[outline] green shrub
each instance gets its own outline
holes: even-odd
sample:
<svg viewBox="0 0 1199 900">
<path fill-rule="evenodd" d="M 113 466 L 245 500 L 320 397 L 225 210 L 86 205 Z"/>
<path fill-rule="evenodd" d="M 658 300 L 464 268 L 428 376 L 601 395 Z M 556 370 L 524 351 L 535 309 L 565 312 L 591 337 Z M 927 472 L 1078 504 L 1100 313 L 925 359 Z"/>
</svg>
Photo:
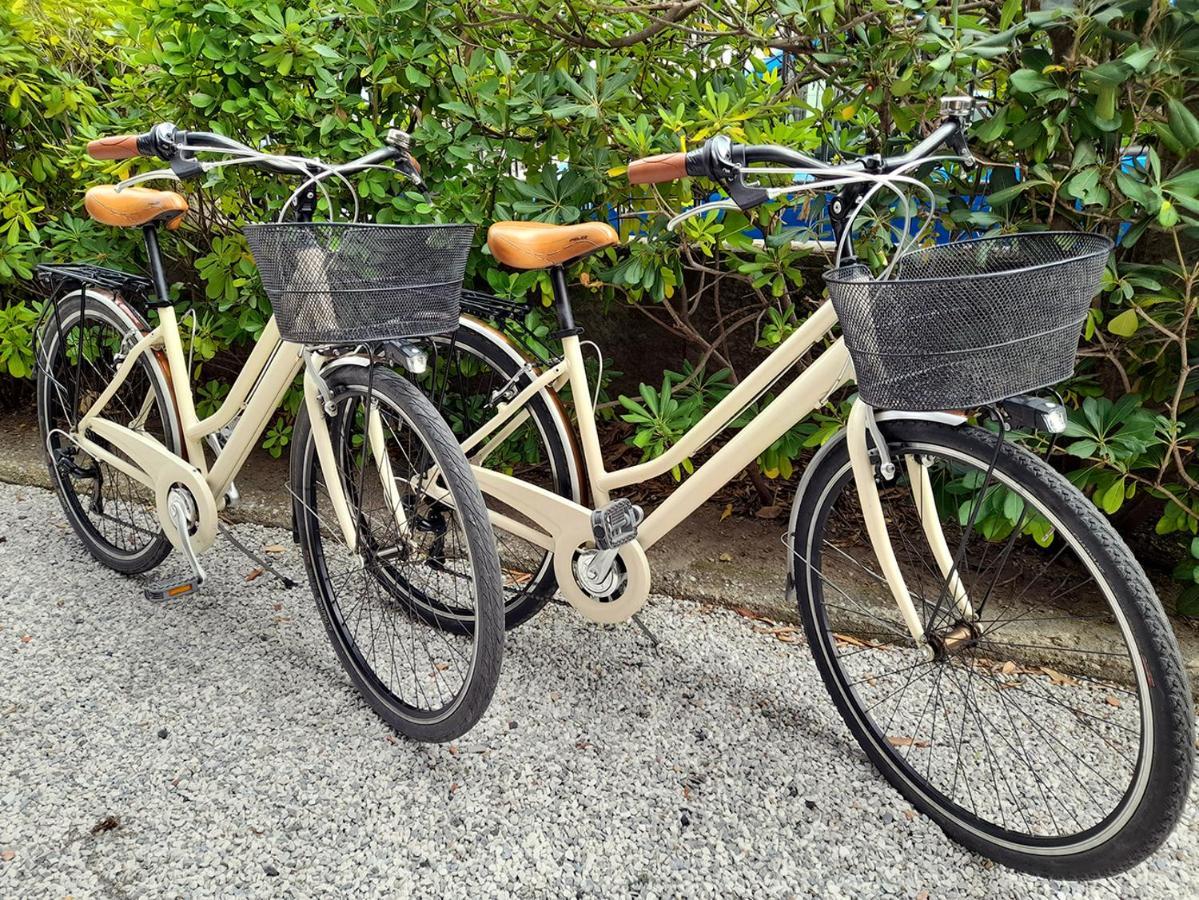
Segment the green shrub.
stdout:
<svg viewBox="0 0 1199 900">
<path fill-rule="evenodd" d="M 1178 536 L 1180 609 L 1199 613 L 1199 422 L 1194 314 L 1199 303 L 1199 121 L 1199 2 L 1140 0 L 1053 6 L 865 0 L 774 0 L 763 5 L 678 3 L 651 10 L 578 0 L 568 7 L 531 0 L 447 4 L 412 0 L 340 0 L 278 4 L 249 0 L 145 0 L 101 7 L 75 0 L 41 6 L 19 0 L 0 13 L 0 286 L 0 377 L 28 377 L 27 333 L 34 295 L 27 278 L 37 258 L 77 256 L 136 266 L 139 253 L 134 237 L 95 227 L 78 212 L 83 188 L 151 163 L 96 164 L 80 158 L 83 139 L 167 121 L 229 133 L 268 148 L 346 159 L 376 146 L 385 126 L 408 127 L 438 196 L 434 208 L 381 171 L 363 177 L 359 196 L 382 221 L 535 219 L 567 223 L 619 211 L 625 234 L 641 230 L 647 239 L 587 260 L 576 276 L 599 302 L 652 322 L 688 348 L 661 385 L 610 405 L 644 454 L 659 454 L 765 351 L 783 341 L 819 299 L 822 258 L 790 247 L 803 233 L 781 226 L 782 206 L 691 221 L 678 237 L 664 233 L 665 218 L 692 201 L 690 184 L 629 188 L 621 176 L 629 158 L 690 147 L 719 131 L 744 141 L 781 143 L 809 151 L 892 152 L 929 127 L 943 94 L 980 91 L 993 102 L 971 139 L 992 175 L 948 165 L 934 182 L 942 224 L 953 233 L 993 227 L 1080 227 L 1123 236 L 1087 325 L 1078 375 L 1064 389 L 1076 411 L 1055 462 L 1130 530 L 1147 518 L 1160 534 Z M 248 346 L 269 315 L 236 225 L 277 212 L 290 188 L 278 179 L 220 169 L 190 198 L 196 213 L 169 246 L 181 303 L 197 309 L 196 378 L 214 403 L 224 380 L 215 362 Z M 790 477 L 799 456 L 834 432 L 842 407 L 793 429 L 762 456 L 755 479 L 767 497 L 771 479 Z M 501 271 L 482 247 L 471 260 L 471 278 L 509 298 L 545 302 L 549 288 L 542 274 Z M 890 252 L 893 209 L 879 207 L 866 217 L 860 244 L 874 263 Z M 274 452 L 286 445 L 286 410 L 266 438 Z M 1005 505 L 997 502 L 985 527 L 1000 534 Z M 766 64 L 769 50 L 788 54 L 781 68 Z M 745 236 L 751 226 L 766 230 L 764 244 Z M 969 202 L 989 193 L 989 210 Z"/>
</svg>

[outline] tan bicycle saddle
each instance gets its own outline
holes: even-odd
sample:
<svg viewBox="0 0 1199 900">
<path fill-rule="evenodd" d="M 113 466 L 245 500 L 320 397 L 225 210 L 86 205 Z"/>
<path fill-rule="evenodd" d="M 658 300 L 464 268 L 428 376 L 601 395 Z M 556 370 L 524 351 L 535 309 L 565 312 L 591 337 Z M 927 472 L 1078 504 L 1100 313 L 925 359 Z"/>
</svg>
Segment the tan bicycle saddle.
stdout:
<svg viewBox="0 0 1199 900">
<path fill-rule="evenodd" d="M 180 193 L 135 187 L 130 187 L 119 191 L 113 186 L 95 186 L 86 192 L 84 205 L 90 216 L 97 221 L 109 225 L 121 227 L 139 226 L 157 222 L 164 222 L 169 230 L 178 227 L 189 208 L 186 200 Z"/>
<path fill-rule="evenodd" d="M 556 225 L 538 222 L 502 221 L 493 224 L 488 231 L 488 246 L 495 259 L 504 265 L 519 269 L 536 269 L 562 265 L 619 243 L 619 237 L 611 226 L 603 222 L 590 222 L 573 225 Z"/>
</svg>

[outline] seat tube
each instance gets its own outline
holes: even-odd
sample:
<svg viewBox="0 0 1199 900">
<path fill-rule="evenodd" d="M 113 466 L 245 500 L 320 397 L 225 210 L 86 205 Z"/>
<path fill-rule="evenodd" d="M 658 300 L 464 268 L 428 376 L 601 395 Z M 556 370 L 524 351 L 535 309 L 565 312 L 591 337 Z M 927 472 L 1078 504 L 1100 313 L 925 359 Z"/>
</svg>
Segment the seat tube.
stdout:
<svg viewBox="0 0 1199 900">
<path fill-rule="evenodd" d="M 581 329 L 576 326 L 569 297 L 564 268 L 560 266 L 553 266 L 549 270 L 559 325 L 559 330 L 555 336 L 562 338 L 580 333 Z"/>
<path fill-rule="evenodd" d="M 569 297 L 564 269 L 560 265 L 549 268 L 560 329 L 552 335 L 562 340 L 563 358 L 567 365 L 572 401 L 576 414 L 578 430 L 593 501 L 597 507 L 608 503 L 608 493 L 601 483 L 605 471 L 594 411 L 591 400 L 591 389 L 588 384 L 579 339 L 582 330 L 575 323 Z"/>
<path fill-rule="evenodd" d="M 150 272 L 158 299 L 155 306 L 164 306 L 170 304 L 169 287 L 166 278 L 159 245 L 156 225 L 150 224 L 143 227 L 144 240 L 147 251 Z"/>
</svg>

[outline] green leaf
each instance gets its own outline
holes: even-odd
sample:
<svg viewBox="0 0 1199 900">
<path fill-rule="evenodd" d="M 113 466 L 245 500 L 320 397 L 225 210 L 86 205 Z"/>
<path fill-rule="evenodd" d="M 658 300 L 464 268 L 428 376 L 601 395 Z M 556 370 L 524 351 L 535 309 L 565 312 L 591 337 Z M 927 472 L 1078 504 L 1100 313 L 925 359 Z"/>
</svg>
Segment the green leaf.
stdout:
<svg viewBox="0 0 1199 900">
<path fill-rule="evenodd" d="M 1190 585 L 1181 592 L 1178 597 L 1176 607 L 1176 612 L 1181 616 L 1192 617 L 1199 616 L 1199 585 Z"/>
<path fill-rule="evenodd" d="M 1183 147 L 1192 151 L 1199 147 L 1199 120 L 1182 101 L 1172 97 L 1168 102 L 1168 122 L 1171 131 Z"/>
<path fill-rule="evenodd" d="M 1120 85 L 1134 73 L 1132 66 L 1121 60 L 1113 60 L 1104 63 L 1092 69 L 1084 70 L 1082 74 L 1083 79 L 1094 84 L 1111 87 Z"/>
<path fill-rule="evenodd" d="M 1123 194 L 1149 211 L 1155 210 L 1157 206 L 1157 198 L 1152 189 L 1143 182 L 1138 180 L 1123 172 L 1117 172 L 1116 177 L 1117 185 Z"/>
<path fill-rule="evenodd" d="M 1087 459 L 1092 457 L 1098 448 L 1098 442 L 1090 439 L 1085 439 L 1073 443 L 1068 447 L 1066 452 L 1070 455 L 1079 458 Z"/>
<path fill-rule="evenodd" d="M 1039 72 L 1029 69 L 1020 69 L 1011 73 L 1009 77 L 1009 82 L 1014 89 L 1028 94 L 1033 94 L 1053 86 L 1053 83 Z"/>
<path fill-rule="evenodd" d="M 1152 46 L 1128 51 L 1122 56 L 1122 61 L 1138 73 L 1142 72 L 1154 59 L 1158 57 L 1160 51 L 1157 47 Z"/>
<path fill-rule="evenodd" d="M 1122 477 L 1112 482 L 1105 490 L 1101 492 L 1100 505 L 1103 510 L 1110 515 L 1118 511 L 1123 504 L 1125 497 L 1125 483 Z"/>
</svg>

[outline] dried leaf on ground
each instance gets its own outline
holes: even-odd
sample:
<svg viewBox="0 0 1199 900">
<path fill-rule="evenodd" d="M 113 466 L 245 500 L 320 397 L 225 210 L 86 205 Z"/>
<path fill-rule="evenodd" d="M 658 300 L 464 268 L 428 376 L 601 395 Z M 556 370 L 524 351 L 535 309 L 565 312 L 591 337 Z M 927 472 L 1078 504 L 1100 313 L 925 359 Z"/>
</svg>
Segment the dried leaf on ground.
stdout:
<svg viewBox="0 0 1199 900">
<path fill-rule="evenodd" d="M 526 572 L 502 567 L 501 571 L 508 586 L 523 586 L 531 580 L 531 574 Z"/>
<path fill-rule="evenodd" d="M 245 577 L 245 582 L 251 582 L 263 575 L 265 570 L 261 566 L 250 571 Z"/>
<path fill-rule="evenodd" d="M 1078 681 L 1072 677 L 1045 666 L 1041 666 L 1040 671 L 1051 679 L 1052 684 L 1059 686 L 1074 686 L 1078 684 Z"/>
<path fill-rule="evenodd" d="M 774 519 L 779 517 L 783 512 L 782 507 L 775 505 L 769 505 L 761 508 L 755 513 L 756 517 L 764 519 Z"/>
<path fill-rule="evenodd" d="M 760 621 L 771 622 L 772 620 L 766 616 L 749 608 L 741 606 L 735 606 L 731 608 L 733 612 L 740 616 L 750 619 Z"/>
<path fill-rule="evenodd" d="M 929 742 L 921 739 L 918 739 L 907 736 L 888 736 L 887 740 L 890 745 L 897 748 L 913 746 L 919 748 L 926 748 L 930 746 Z"/>
<path fill-rule="evenodd" d="M 280 554 L 284 553 L 286 549 L 284 546 L 277 544 L 274 544 L 263 547 L 263 552 L 270 554 Z"/>
<path fill-rule="evenodd" d="M 99 820 L 90 830 L 93 835 L 109 831 L 115 830 L 121 827 L 121 823 L 119 817 L 109 815 Z"/>
<path fill-rule="evenodd" d="M 833 633 L 833 637 L 838 643 L 852 646 L 865 648 L 873 645 L 862 640 L 850 635 L 839 633 Z"/>
</svg>

